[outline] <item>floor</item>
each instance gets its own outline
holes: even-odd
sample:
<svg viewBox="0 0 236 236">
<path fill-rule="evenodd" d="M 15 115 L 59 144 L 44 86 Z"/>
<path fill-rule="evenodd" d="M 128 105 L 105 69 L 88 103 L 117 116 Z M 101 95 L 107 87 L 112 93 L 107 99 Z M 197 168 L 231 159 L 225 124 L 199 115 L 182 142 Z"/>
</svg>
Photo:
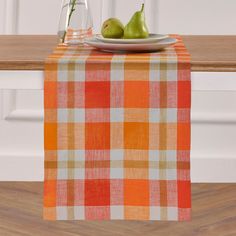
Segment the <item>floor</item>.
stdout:
<svg viewBox="0 0 236 236">
<path fill-rule="evenodd" d="M 48 222 L 42 220 L 42 183 L 12 183 L 0 182 L 0 236 L 78 236 L 159 236 L 196 236 L 236 236 L 236 184 L 192 184 L 193 212 L 192 221 L 183 223 L 173 222 L 131 222 L 117 221 L 95 222 L 87 222 L 83 221 L 79 222 Z"/>
</svg>

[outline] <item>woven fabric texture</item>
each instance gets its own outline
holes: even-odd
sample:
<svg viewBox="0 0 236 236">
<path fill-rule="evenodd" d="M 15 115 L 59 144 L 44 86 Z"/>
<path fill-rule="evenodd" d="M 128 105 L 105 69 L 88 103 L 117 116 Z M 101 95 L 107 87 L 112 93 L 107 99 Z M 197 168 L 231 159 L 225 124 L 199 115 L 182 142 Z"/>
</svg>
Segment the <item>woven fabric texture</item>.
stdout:
<svg viewBox="0 0 236 236">
<path fill-rule="evenodd" d="M 190 114 L 191 98 L 190 57 L 180 37 L 176 35 L 171 35 L 179 40 L 177 44 L 161 52 L 134 54 L 114 54 L 97 51 L 89 47 L 77 46 L 58 46 L 48 58 L 45 67 L 44 101 L 45 111 L 45 173 L 44 196 L 44 219 L 53 220 L 168 220 L 181 221 L 190 219 L 191 211 L 190 166 Z"/>
</svg>

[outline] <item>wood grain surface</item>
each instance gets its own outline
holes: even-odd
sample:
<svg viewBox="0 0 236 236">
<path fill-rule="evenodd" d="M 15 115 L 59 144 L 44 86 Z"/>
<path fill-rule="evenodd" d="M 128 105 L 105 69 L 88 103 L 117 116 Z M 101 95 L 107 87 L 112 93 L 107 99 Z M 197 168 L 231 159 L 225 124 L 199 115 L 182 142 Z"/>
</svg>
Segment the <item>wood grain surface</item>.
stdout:
<svg viewBox="0 0 236 236">
<path fill-rule="evenodd" d="M 0 70 L 44 70 L 44 62 L 46 58 L 56 46 L 57 40 L 56 36 L 32 36 L 0 36 Z M 236 72 L 236 36 L 183 36 L 184 41 L 191 55 L 192 71 L 221 71 L 228 72 L 232 71 Z"/>
<path fill-rule="evenodd" d="M 192 71 L 228 72 L 236 72 L 236 36 L 183 36 L 185 44 L 191 55 L 191 59 Z"/>
<path fill-rule="evenodd" d="M 45 36 L 41 35 L 39 36 L 0 36 L 0 70 L 44 70 L 44 62 L 47 57 L 53 50 L 57 44 L 57 40 L 56 36 Z"/>
<path fill-rule="evenodd" d="M 172 222 L 136 221 L 73 221 L 61 221 L 51 222 L 42 220 L 42 203 L 43 187 L 42 183 L 4 182 L 0 182 L 0 235 L 3 236 L 93 236 L 183 236 L 236 236 L 236 184 L 192 184 L 192 203 L 193 207 L 192 216 L 192 221 L 188 222 Z"/>
</svg>

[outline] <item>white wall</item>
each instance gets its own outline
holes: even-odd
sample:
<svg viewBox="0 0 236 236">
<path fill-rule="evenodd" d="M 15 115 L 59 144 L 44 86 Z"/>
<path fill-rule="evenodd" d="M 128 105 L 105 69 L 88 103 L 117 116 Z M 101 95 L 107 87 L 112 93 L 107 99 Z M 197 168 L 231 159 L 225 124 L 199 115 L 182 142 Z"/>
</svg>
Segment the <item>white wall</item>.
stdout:
<svg viewBox="0 0 236 236">
<path fill-rule="evenodd" d="M 209 35 L 222 34 L 236 34 L 236 0 L 159 0 L 158 11 L 158 28 L 160 32 L 168 33 L 169 32 L 175 32 L 181 34 L 205 34 Z"/>
<path fill-rule="evenodd" d="M 0 34 L 3 34 L 5 29 L 4 30 L 5 25 L 5 21 L 4 23 L 5 19 L 5 13 L 4 15 L 5 6 L 5 2 L 2 0 L 0 0 L 0 23 L 1 21 L 0 28 Z"/>
<path fill-rule="evenodd" d="M 146 15 L 149 27 L 152 32 L 169 33 L 194 34 L 236 34 L 236 0 L 89 0 L 94 21 L 94 26 L 95 32 L 98 32 L 102 21 L 111 16 L 119 17 L 125 24 L 129 19 L 134 11 L 138 10 L 142 2 L 145 2 L 146 6 Z M 7 22 L 3 19 L 5 15 L 4 12 L 7 6 L 15 6 L 17 10 L 15 14 L 17 19 L 16 26 L 16 33 L 23 34 L 56 34 L 61 4 L 62 0 L 0 0 L 0 33 L 4 33 L 4 24 Z M 8 8 L 6 14 L 11 13 L 12 10 Z"/>
</svg>

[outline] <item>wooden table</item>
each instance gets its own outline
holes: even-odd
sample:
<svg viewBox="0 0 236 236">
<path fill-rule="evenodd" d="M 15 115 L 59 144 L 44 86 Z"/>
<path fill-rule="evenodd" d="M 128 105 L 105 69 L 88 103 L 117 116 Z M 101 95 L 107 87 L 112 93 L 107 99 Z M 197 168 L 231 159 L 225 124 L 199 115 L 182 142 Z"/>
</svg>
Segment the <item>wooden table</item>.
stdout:
<svg viewBox="0 0 236 236">
<path fill-rule="evenodd" d="M 191 154 L 192 166 L 192 178 L 193 182 L 229 182 L 236 181 L 236 174 L 235 170 L 236 162 L 236 108 L 235 104 L 236 98 L 236 36 L 183 36 L 184 41 L 191 55 L 192 81 L 192 150 Z M 0 160 L 2 165 L 0 167 L 0 180 L 43 180 L 43 118 L 44 113 L 43 108 L 43 94 L 44 62 L 47 56 L 51 53 L 57 42 L 56 36 L 0 36 L 0 130 Z M 31 95 L 28 100 L 36 101 L 36 108 L 29 106 L 26 98 L 22 99 L 18 96 L 16 91 L 28 90 Z M 21 166 L 12 172 L 12 163 Z M 23 106 L 18 100 L 24 101 Z"/>
<path fill-rule="evenodd" d="M 56 36 L 0 36 L 0 70 L 43 70 L 45 58 L 50 54 L 57 43 L 57 39 Z M 191 60 L 192 67 L 192 71 L 221 71 L 228 72 L 232 71 L 236 72 L 236 36 L 183 36 L 184 41 L 191 55 L 192 61 Z"/>
</svg>

